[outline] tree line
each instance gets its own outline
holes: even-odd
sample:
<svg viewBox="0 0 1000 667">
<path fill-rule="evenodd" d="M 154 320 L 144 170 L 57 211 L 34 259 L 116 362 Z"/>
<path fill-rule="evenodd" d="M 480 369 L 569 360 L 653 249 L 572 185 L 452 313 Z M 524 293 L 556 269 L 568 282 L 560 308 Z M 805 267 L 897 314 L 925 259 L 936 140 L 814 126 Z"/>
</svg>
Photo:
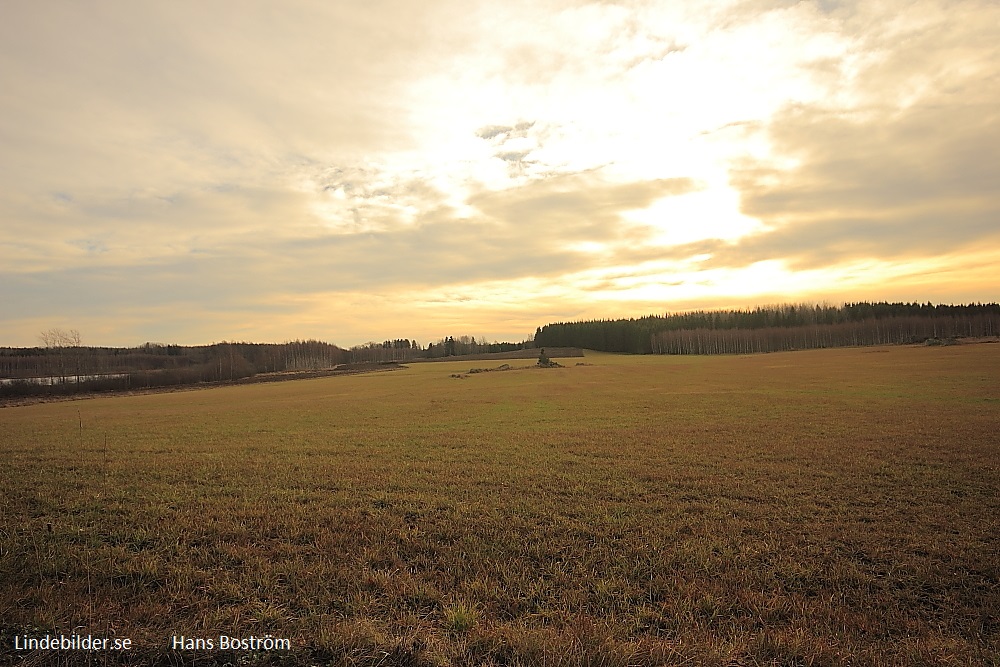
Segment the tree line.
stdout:
<svg viewBox="0 0 1000 667">
<path fill-rule="evenodd" d="M 404 361 L 422 355 L 422 350 L 417 340 L 403 339 L 388 339 L 380 343 L 372 341 L 364 344 L 351 347 L 346 353 L 346 360 L 350 363 L 380 363 Z"/>
<path fill-rule="evenodd" d="M 138 346 L 122 348 L 85 346 L 76 330 L 51 329 L 39 335 L 41 346 L 29 348 L 0 348 L 0 397 L 70 394 L 87 391 L 119 391 L 200 383 L 235 381 L 266 373 L 275 373 L 332 370 L 343 364 L 399 362 L 409 360 L 522 349 L 525 343 L 487 343 L 472 336 L 444 337 L 424 348 L 415 340 L 400 338 L 368 343 L 346 349 L 318 340 L 293 341 L 279 344 L 239 342 L 224 342 L 203 346 L 186 346 L 148 342 Z"/>
<path fill-rule="evenodd" d="M 428 344 L 426 348 L 422 348 L 415 340 L 402 339 L 386 340 L 381 343 L 371 342 L 350 348 L 347 355 L 350 362 L 361 363 L 374 363 L 397 362 L 423 358 L 442 358 L 452 356 L 501 352 L 520 350 L 531 345 L 530 341 L 516 343 L 506 342 L 486 342 L 485 336 L 477 340 L 475 336 L 464 335 L 459 337 L 446 336 Z"/>
<path fill-rule="evenodd" d="M 43 346 L 31 348 L 0 348 L 0 396 L 66 394 L 87 391 L 117 391 L 208 382 L 235 381 L 263 373 L 328 369 L 347 361 L 346 351 L 332 344 L 315 340 L 295 341 L 278 344 L 224 342 L 203 346 L 186 346 L 149 343 L 130 348 L 94 347 L 81 345 L 78 333 L 74 338 L 53 337 L 42 335 Z"/>
<path fill-rule="evenodd" d="M 689 354 L 718 354 L 768 352 L 797 349 L 943 341 L 965 337 L 988 337 L 1000 335 L 1000 304 L 939 305 L 914 303 L 860 302 L 840 305 L 790 304 L 763 306 L 745 310 L 695 311 L 630 319 L 596 320 L 549 324 L 536 330 L 535 346 L 574 347 L 624 353 Z"/>
<path fill-rule="evenodd" d="M 130 348 L 84 346 L 78 331 L 53 329 L 40 334 L 41 346 L 30 348 L 0 348 L 0 396 L 74 393 L 81 391 L 114 391 L 208 382 L 235 381 L 263 373 L 318 371 L 352 363 L 381 363 L 549 347 L 571 347 L 622 353 L 691 354 L 739 354 L 815 348 L 869 345 L 948 342 L 963 337 L 1000 337 L 1000 304 L 936 305 L 929 303 L 856 302 L 839 305 L 781 304 L 742 310 L 695 311 L 633 318 L 551 323 L 537 329 L 534 338 L 517 343 L 477 340 L 475 336 L 443 337 L 425 347 L 408 338 L 388 339 L 344 349 L 325 341 L 309 340 L 274 343 L 222 342 L 204 346 L 185 346 L 150 342 Z"/>
<path fill-rule="evenodd" d="M 451 356 L 506 352 L 520 350 L 531 345 L 530 341 L 517 343 L 505 342 L 497 342 L 487 343 L 484 336 L 477 342 L 475 336 L 462 336 L 458 338 L 448 336 L 428 345 L 424 355 L 427 358 L 441 358 Z"/>
</svg>

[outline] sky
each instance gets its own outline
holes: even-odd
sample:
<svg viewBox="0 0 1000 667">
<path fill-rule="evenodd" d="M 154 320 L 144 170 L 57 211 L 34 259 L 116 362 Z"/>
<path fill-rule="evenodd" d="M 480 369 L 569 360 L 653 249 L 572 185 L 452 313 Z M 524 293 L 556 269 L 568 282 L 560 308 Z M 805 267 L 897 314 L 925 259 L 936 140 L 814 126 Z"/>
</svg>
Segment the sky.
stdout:
<svg viewBox="0 0 1000 667">
<path fill-rule="evenodd" d="M 426 343 L 451 335 L 520 342 L 546 323 L 777 303 L 877 300 L 959 303 L 1000 300 L 1000 6 L 995 0 L 941 1 L 732 0 L 587 2 L 568 0 L 407 0 L 243 2 L 10 2 L 0 10 L 0 346 L 34 346 L 49 328 L 76 329 L 88 345 L 322 339 L 345 347 L 395 337 Z"/>
</svg>

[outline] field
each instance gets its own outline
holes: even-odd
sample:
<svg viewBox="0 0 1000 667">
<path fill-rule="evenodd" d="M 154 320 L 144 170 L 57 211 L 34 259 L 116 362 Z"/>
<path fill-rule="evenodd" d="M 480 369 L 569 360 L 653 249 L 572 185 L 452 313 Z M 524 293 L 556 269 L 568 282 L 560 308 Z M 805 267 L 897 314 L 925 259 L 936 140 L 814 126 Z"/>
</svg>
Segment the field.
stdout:
<svg viewBox="0 0 1000 667">
<path fill-rule="evenodd" d="M 614 356 L 591 353 L 548 370 L 513 361 L 514 370 L 469 374 L 470 367 L 500 366 L 500 362 L 444 362 L 373 374 L 0 408 L 0 664 L 621 665 L 1000 665 L 1000 343 L 942 347 L 861 348 L 715 357 Z M 14 651 L 15 639 L 57 633 L 132 638 L 137 646 L 128 653 Z M 171 651 L 171 637 L 267 636 L 290 639 L 291 651 Z"/>
</svg>

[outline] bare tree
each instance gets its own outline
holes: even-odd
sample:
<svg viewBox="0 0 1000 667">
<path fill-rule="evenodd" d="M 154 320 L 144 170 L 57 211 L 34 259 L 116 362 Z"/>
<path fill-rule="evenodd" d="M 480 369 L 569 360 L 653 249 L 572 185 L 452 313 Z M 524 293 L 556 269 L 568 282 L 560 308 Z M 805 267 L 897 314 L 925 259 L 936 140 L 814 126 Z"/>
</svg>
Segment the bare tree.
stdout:
<svg viewBox="0 0 1000 667">
<path fill-rule="evenodd" d="M 39 338 L 45 347 L 52 348 L 77 347 L 81 346 L 81 337 L 79 331 L 74 329 L 66 330 L 58 328 L 52 328 L 39 334 Z"/>
<path fill-rule="evenodd" d="M 66 383 L 68 375 L 68 364 L 70 353 L 75 357 L 77 379 L 79 383 L 81 354 L 81 337 L 79 331 L 75 329 L 65 330 L 58 328 L 53 328 L 39 333 L 39 338 L 45 348 L 57 350 L 60 382 Z"/>
</svg>

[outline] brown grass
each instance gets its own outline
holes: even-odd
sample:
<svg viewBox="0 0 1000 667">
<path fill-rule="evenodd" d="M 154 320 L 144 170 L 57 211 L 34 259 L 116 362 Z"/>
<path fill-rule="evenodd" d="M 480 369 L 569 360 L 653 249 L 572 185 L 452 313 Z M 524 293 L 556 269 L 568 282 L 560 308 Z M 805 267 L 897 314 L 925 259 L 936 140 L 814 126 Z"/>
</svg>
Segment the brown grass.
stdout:
<svg viewBox="0 0 1000 667">
<path fill-rule="evenodd" d="M 0 624 L 0 658 L 21 664 L 77 664 L 188 664 L 197 654 L 167 652 L 169 636 L 272 635 L 293 639 L 292 654 L 203 654 L 199 664 L 624 665 L 696 664 L 771 665 L 1000 664 L 999 438 L 1000 345 L 827 350 L 746 357 L 627 357 L 587 354 L 587 366 L 471 375 L 460 383 L 449 377 L 468 363 L 419 365 L 393 373 L 27 406 L 0 410 Z M 141 646 L 129 655 L 13 655 L 13 635 L 47 632 L 130 636 Z"/>
</svg>

